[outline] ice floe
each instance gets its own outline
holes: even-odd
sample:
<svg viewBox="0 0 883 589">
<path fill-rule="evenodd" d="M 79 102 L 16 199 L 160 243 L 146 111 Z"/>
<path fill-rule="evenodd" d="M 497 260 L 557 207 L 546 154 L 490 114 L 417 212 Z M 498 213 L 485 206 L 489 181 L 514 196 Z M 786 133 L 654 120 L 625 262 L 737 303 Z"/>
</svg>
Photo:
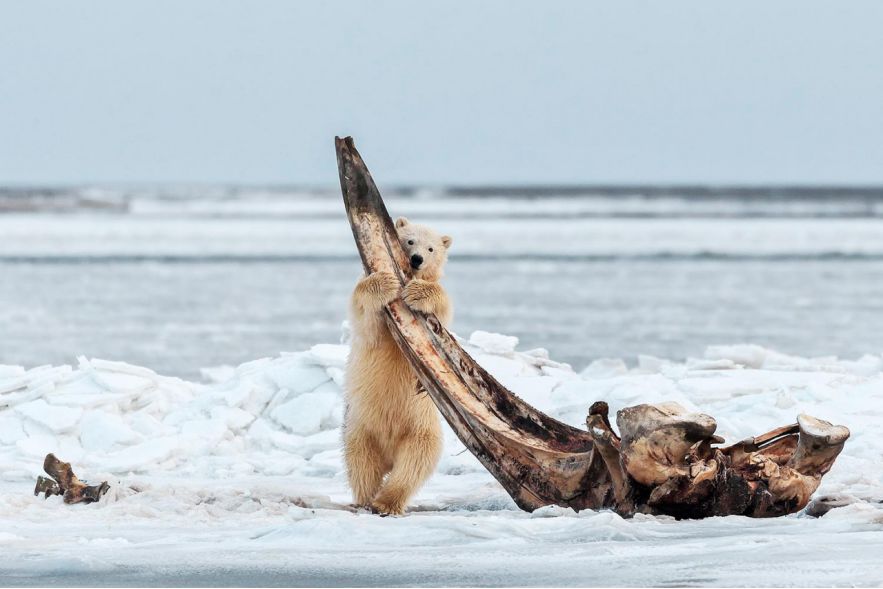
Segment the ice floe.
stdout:
<svg viewBox="0 0 883 589">
<path fill-rule="evenodd" d="M 342 381 L 348 346 L 325 344 L 240 365 L 205 369 L 203 382 L 190 382 L 124 363 L 82 358 L 73 366 L 24 368 L 0 365 L 0 526 L 1 566 L 16 567 L 16 554 L 39 552 L 52 562 L 151 564 L 145 555 L 174 561 L 179 547 L 193 541 L 206 549 L 189 548 L 187 563 L 213 567 L 208 546 L 225 552 L 232 562 L 278 564 L 278 549 L 316 555 L 325 550 L 328 566 L 343 566 L 332 554 L 356 554 L 372 546 L 407 552 L 418 562 L 428 562 L 425 550 L 443 546 L 465 546 L 462 561 L 480 567 L 480 554 L 497 554 L 514 569 L 545 554 L 547 565 L 567 546 L 597 544 L 639 560 L 634 541 L 665 564 L 664 541 L 714 563 L 722 581 L 738 582 L 738 571 L 728 569 L 732 544 L 809 534 L 802 541 L 819 549 L 833 533 L 853 546 L 853 554 L 877 554 L 883 521 L 883 358 L 873 353 L 851 362 L 833 358 L 797 358 L 752 345 L 709 347 L 704 357 L 677 362 L 644 356 L 635 364 L 618 359 L 598 360 L 581 372 L 549 359 L 544 350 L 517 351 L 517 339 L 479 331 L 462 344 L 502 383 L 544 412 L 580 428 L 592 401 L 605 400 L 613 412 L 627 405 L 673 401 L 716 418 L 719 434 L 731 442 L 792 422 L 800 412 L 850 427 L 853 436 L 817 493 L 842 497 L 847 504 L 816 521 L 797 514 L 770 523 L 731 517 L 677 525 L 669 518 L 640 517 L 626 521 L 609 512 L 576 514 L 560 508 L 547 508 L 530 515 L 521 511 L 446 426 L 446 446 L 436 474 L 414 499 L 407 517 L 383 519 L 351 510 L 340 451 L 340 429 L 343 413 Z M 110 480 L 112 489 L 97 505 L 64 506 L 58 498 L 38 499 L 29 492 L 47 451 L 73 463 L 77 473 L 90 481 Z M 870 566 L 868 584 L 883 582 L 883 572 Z M 836 577 L 812 576 L 809 564 L 803 582 Z M 65 530 L 46 542 L 48 528 Z M 562 561 L 557 570 L 561 576 L 573 568 Z M 751 577 L 750 582 L 775 581 L 779 577 Z M 844 557 L 835 551 L 820 560 Z M 777 551 L 789 551 L 783 539 Z M 113 559 L 104 553 L 112 545 Z"/>
</svg>

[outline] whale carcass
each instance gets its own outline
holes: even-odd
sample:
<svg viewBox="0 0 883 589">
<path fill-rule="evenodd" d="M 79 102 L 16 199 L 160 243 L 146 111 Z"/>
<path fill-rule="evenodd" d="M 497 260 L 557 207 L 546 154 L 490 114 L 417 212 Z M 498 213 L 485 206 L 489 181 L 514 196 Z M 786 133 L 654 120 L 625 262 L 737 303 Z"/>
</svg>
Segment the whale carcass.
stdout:
<svg viewBox="0 0 883 589">
<path fill-rule="evenodd" d="M 737 514 L 758 517 L 785 515 L 803 509 L 849 438 L 849 430 L 807 415 L 800 415 L 794 423 L 726 447 L 715 433 L 716 421 L 709 415 L 690 413 L 675 403 L 639 405 L 622 409 L 616 416 L 617 433 L 610 422 L 606 402 L 597 402 L 589 408 L 585 430 L 566 425 L 538 411 L 503 386 L 472 359 L 434 316 L 410 310 L 400 298 L 386 306 L 386 323 L 419 380 L 459 438 L 501 484 L 520 508 L 530 511 L 551 504 L 578 509 L 610 508 L 625 516 L 637 513 L 668 514 L 682 519 Z M 378 190 L 351 138 L 335 138 L 340 180 L 348 218 L 366 272 L 391 272 L 404 284 L 410 279 L 409 265 L 398 240 L 394 226 Z"/>
</svg>

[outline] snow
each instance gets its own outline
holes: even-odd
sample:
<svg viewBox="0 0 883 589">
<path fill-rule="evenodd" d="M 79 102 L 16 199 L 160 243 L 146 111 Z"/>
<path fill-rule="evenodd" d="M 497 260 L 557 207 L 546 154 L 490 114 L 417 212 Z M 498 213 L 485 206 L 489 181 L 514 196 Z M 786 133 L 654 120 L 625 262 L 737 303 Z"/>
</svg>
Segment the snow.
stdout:
<svg viewBox="0 0 883 589">
<path fill-rule="evenodd" d="M 300 395 L 275 408 L 271 414 L 272 419 L 291 432 L 302 435 L 309 435 L 321 432 L 324 424 L 326 428 L 339 426 L 342 418 L 340 414 L 340 395 L 335 393 L 321 393 L 315 392 Z"/>
<path fill-rule="evenodd" d="M 78 407 L 53 406 L 48 404 L 43 398 L 18 405 L 15 409 L 23 416 L 35 422 L 45 426 L 54 433 L 58 433 L 72 429 L 78 422 L 83 413 L 82 409 Z"/>
<path fill-rule="evenodd" d="M 468 343 L 478 348 L 485 352 L 500 355 L 511 355 L 514 351 L 518 344 L 518 337 L 500 335 L 479 330 L 472 333 Z"/>
<path fill-rule="evenodd" d="M 544 350 L 518 351 L 516 338 L 476 331 L 464 345 L 496 378 L 536 407 L 572 425 L 583 428 L 588 406 L 597 399 L 609 402 L 612 411 L 634 404 L 672 402 L 716 418 L 720 435 L 732 442 L 793 422 L 801 412 L 850 427 L 853 436 L 816 495 L 842 496 L 847 504 L 818 519 L 799 514 L 765 521 L 733 517 L 684 522 L 644 515 L 627 521 L 608 511 L 575 513 L 555 506 L 524 514 L 446 426 L 444 452 L 435 475 L 414 499 L 407 516 L 383 519 L 351 508 L 340 452 L 341 384 L 348 346 L 325 344 L 240 365 L 202 370 L 205 382 L 190 382 L 124 363 L 81 358 L 77 366 L 0 367 L 0 569 L 16 580 L 97 575 L 132 574 L 134 582 L 149 583 L 163 573 L 205 575 L 214 581 L 251 570 L 312 583 L 392 584 L 823 585 L 834 584 L 879 585 L 883 582 L 883 419 L 883 357 L 872 352 L 852 362 L 835 358 L 797 358 L 753 345 L 711 346 L 702 357 L 680 363 L 644 356 L 636 367 L 616 358 L 600 360 L 580 372 L 549 359 Z M 65 506 L 57 496 L 46 500 L 32 496 L 33 483 L 49 450 L 72 463 L 77 474 L 90 482 L 111 481 L 111 491 L 96 505 Z"/>
<path fill-rule="evenodd" d="M 106 452 L 121 445 L 134 443 L 142 441 L 143 437 L 138 433 L 118 415 L 101 410 L 95 410 L 87 413 L 80 423 L 80 440 L 83 447 L 87 452 Z"/>
</svg>

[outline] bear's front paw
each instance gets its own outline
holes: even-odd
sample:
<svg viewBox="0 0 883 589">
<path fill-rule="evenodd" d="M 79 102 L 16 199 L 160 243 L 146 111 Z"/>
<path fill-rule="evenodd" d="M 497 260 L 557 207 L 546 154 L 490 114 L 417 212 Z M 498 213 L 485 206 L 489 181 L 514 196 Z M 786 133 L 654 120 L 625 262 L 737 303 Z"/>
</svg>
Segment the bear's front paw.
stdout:
<svg viewBox="0 0 883 589">
<path fill-rule="evenodd" d="M 418 279 L 414 279 L 405 286 L 402 292 L 402 299 L 409 308 L 426 313 L 433 313 L 435 310 L 436 302 L 438 295 L 438 287 L 433 283 Z"/>
<path fill-rule="evenodd" d="M 375 272 L 362 279 L 361 286 L 364 293 L 374 301 L 382 305 L 387 304 L 398 298 L 401 285 L 400 281 L 394 274 L 387 272 Z"/>
</svg>

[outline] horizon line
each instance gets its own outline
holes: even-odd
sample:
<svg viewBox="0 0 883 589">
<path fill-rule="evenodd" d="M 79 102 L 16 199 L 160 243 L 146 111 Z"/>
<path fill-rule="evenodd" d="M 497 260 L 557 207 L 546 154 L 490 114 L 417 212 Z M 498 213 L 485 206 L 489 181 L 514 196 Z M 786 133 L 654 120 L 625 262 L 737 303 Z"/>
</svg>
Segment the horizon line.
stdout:
<svg viewBox="0 0 883 589">
<path fill-rule="evenodd" d="M 412 193 L 429 190 L 443 191 L 453 195 L 502 193 L 509 194 L 532 193 L 557 193 L 562 195 L 592 193 L 675 193 L 682 195 L 699 192 L 707 194 L 715 193 L 746 194 L 761 192 L 800 193 L 828 193 L 883 194 L 883 183 L 781 183 L 777 182 L 763 183 L 746 182 L 742 183 L 660 182 L 620 182 L 564 183 L 541 182 L 531 183 L 451 183 L 379 182 L 387 190 L 402 193 Z M 208 188 L 234 190 L 262 189 L 281 192 L 286 191 L 338 191 L 340 186 L 335 183 L 256 182 L 190 181 L 164 181 L 48 182 L 0 182 L 0 193 L 32 191 L 55 192 L 88 189 L 163 189 Z"/>
</svg>

